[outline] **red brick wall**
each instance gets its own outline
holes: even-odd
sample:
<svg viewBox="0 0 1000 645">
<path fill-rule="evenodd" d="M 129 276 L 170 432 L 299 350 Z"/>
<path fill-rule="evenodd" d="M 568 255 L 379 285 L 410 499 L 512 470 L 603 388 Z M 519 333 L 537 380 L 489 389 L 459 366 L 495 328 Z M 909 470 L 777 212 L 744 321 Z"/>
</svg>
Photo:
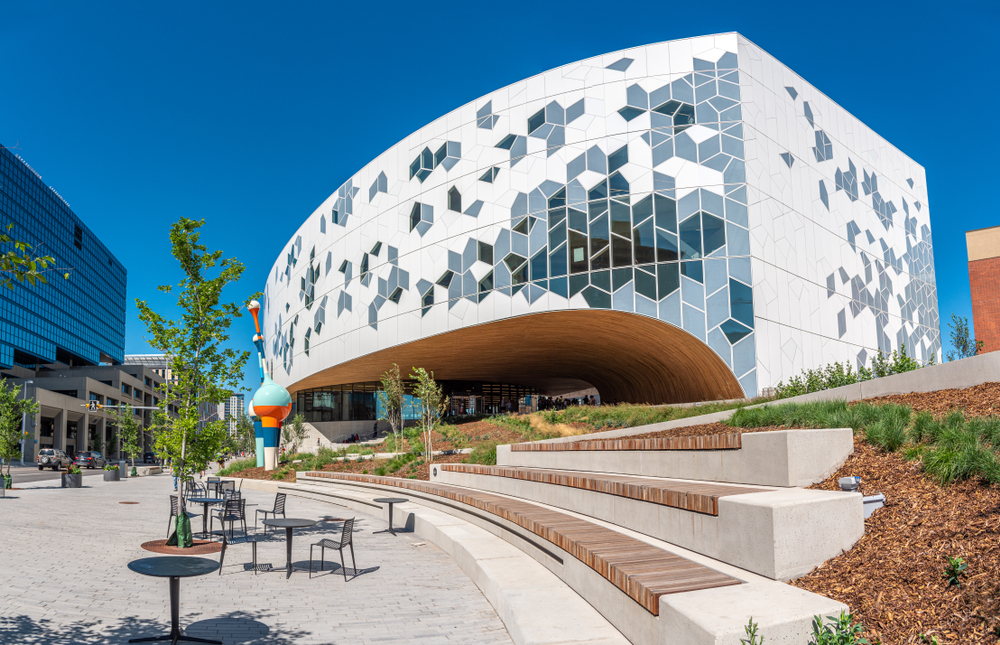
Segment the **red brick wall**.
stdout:
<svg viewBox="0 0 1000 645">
<path fill-rule="evenodd" d="M 975 339 L 983 341 L 983 351 L 987 352 L 1000 350 L 1000 257 L 969 261 L 969 270 Z"/>
</svg>

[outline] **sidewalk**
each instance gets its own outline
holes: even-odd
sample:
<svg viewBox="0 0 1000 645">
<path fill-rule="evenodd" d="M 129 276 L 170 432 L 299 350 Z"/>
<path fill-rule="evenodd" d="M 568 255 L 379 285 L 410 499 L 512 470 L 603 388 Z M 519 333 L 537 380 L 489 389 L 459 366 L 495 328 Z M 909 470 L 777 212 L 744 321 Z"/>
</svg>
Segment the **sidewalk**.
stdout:
<svg viewBox="0 0 1000 645">
<path fill-rule="evenodd" d="M 326 571 L 308 579 L 308 545 L 321 537 L 340 538 L 339 524 L 321 524 L 294 533 L 293 560 L 297 569 L 287 581 L 283 571 L 255 576 L 242 568 L 251 558 L 250 546 L 240 545 L 230 548 L 222 573 L 183 580 L 181 596 L 181 624 L 189 635 L 242 645 L 332 643 L 446 643 L 507 644 L 511 642 L 501 621 L 476 586 L 444 552 L 409 535 L 372 534 L 387 525 L 381 519 L 320 502 L 289 497 L 287 517 L 357 517 L 354 536 L 359 576 L 344 583 L 337 552 L 327 551 Z M 6 536 L 0 574 L 0 643 L 126 643 L 128 639 L 165 633 L 169 628 L 168 581 L 137 575 L 125 568 L 129 561 L 155 555 L 139 548 L 142 542 L 166 537 L 172 477 L 160 475 L 112 482 L 86 477 L 82 489 L 60 489 L 58 481 L 29 483 L 0 503 Z M 285 535 L 272 533 L 258 545 L 258 562 L 282 566 L 285 561 Z M 273 495 L 244 489 L 251 532 L 255 508 L 271 508 Z M 202 517 L 192 518 L 192 529 L 201 531 Z"/>
</svg>

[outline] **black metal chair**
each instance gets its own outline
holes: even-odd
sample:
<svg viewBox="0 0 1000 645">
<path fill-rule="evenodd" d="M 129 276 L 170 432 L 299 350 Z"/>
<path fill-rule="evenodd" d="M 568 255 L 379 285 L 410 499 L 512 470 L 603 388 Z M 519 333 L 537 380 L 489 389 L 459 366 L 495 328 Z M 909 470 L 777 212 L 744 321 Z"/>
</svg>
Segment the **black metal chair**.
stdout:
<svg viewBox="0 0 1000 645">
<path fill-rule="evenodd" d="M 170 534 L 171 521 L 172 523 L 178 514 L 179 497 L 176 495 L 170 495 L 171 514 L 168 520 L 168 538 Z M 185 513 L 189 519 L 198 516 L 199 514 L 185 511 Z"/>
<path fill-rule="evenodd" d="M 235 521 L 241 522 L 244 536 L 247 535 L 247 531 L 245 515 L 245 500 L 236 496 L 235 498 L 226 499 L 223 508 L 212 511 L 210 518 L 210 534 L 211 532 L 211 524 L 215 519 L 219 519 L 223 532 L 223 536 L 225 536 L 225 522 L 229 521 L 229 529 L 230 539 L 232 542 Z"/>
<path fill-rule="evenodd" d="M 262 513 L 265 514 L 265 520 L 268 519 L 268 515 L 272 515 L 275 517 L 280 514 L 284 518 L 286 517 L 285 512 L 286 493 L 277 493 L 275 499 L 273 509 L 256 509 L 255 514 L 255 532 L 257 527 L 257 516 Z M 265 524 L 265 531 L 266 533 L 269 527 Z"/>
<path fill-rule="evenodd" d="M 193 480 L 187 480 L 184 485 L 185 489 L 186 496 L 204 496 L 207 492 L 205 488 Z"/>
<path fill-rule="evenodd" d="M 313 566 L 313 549 L 316 545 L 321 547 L 321 571 L 324 570 L 324 564 L 325 548 L 338 549 L 342 560 L 342 569 L 345 581 L 347 581 L 346 569 L 343 551 L 344 548 L 349 546 L 352 557 L 352 561 L 354 573 L 353 577 L 357 575 L 357 570 L 355 557 L 353 549 L 353 527 L 355 518 L 345 519 L 341 538 L 339 542 L 327 539 L 323 539 L 316 543 L 310 545 L 310 564 L 309 577 L 311 578 Z"/>
<path fill-rule="evenodd" d="M 222 480 L 218 477 L 208 477 L 205 481 L 205 485 L 207 490 L 211 490 L 213 494 L 218 495 L 221 486 Z"/>
<path fill-rule="evenodd" d="M 226 552 L 228 546 L 232 545 L 248 543 L 252 545 L 252 560 L 254 575 L 257 575 L 258 568 L 257 561 L 257 542 L 256 535 L 249 535 L 245 534 L 240 537 L 235 537 L 227 540 L 224 530 L 223 532 L 223 539 L 219 565 L 220 563 L 219 575 L 220 575 Z"/>
</svg>

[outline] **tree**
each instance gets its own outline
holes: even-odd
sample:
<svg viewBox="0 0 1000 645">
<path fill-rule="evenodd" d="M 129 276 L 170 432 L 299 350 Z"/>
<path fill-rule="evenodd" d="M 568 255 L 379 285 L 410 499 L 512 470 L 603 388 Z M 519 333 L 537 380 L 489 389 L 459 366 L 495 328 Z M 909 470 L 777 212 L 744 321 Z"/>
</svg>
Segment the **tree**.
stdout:
<svg viewBox="0 0 1000 645">
<path fill-rule="evenodd" d="M 111 425 L 107 425 L 107 441 L 104 447 L 107 452 L 104 456 L 110 457 L 113 452 L 116 460 L 119 458 L 119 449 L 118 430 L 117 426 Z"/>
<path fill-rule="evenodd" d="M 95 429 L 91 434 L 90 443 L 91 449 L 107 457 L 106 451 L 106 447 L 101 437 L 101 434 Z"/>
<path fill-rule="evenodd" d="M 13 459 L 20 456 L 21 447 L 20 442 L 22 438 L 21 424 L 26 415 L 33 417 L 38 411 L 39 407 L 38 403 L 31 399 L 18 399 L 18 386 L 14 385 L 8 386 L 7 379 L 0 379 L 0 461 L 0 474 L 3 474 L 2 469 L 4 460 L 7 466 L 5 477 L 11 477 L 10 464 Z"/>
<path fill-rule="evenodd" d="M 245 412 L 241 412 L 237 419 L 236 427 L 237 445 L 238 450 L 247 454 L 255 453 L 256 446 L 255 439 L 255 431 L 253 423 Z"/>
<path fill-rule="evenodd" d="M 949 323 L 950 333 L 950 342 L 955 351 L 949 351 L 946 355 L 948 361 L 951 361 L 974 356 L 981 352 L 983 347 L 983 341 L 975 339 L 971 334 L 967 318 L 958 316 L 953 312 Z"/>
<path fill-rule="evenodd" d="M 141 451 L 140 440 L 143 430 L 140 422 L 136 418 L 132 405 L 126 404 L 122 406 L 112 409 L 108 416 L 118 429 L 118 433 L 123 452 L 132 459 L 132 467 L 135 468 L 135 457 Z"/>
<path fill-rule="evenodd" d="M 389 422 L 393 434 L 394 450 L 398 452 L 400 448 L 402 424 L 402 410 L 405 399 L 405 392 L 398 365 L 394 363 L 391 369 L 386 371 L 381 377 L 381 389 L 377 394 L 379 403 L 382 409 L 380 419 Z"/>
<path fill-rule="evenodd" d="M 13 231 L 14 223 L 8 223 L 5 233 L 0 233 L 0 246 L 10 244 L 13 248 L 0 254 L 0 284 L 7 289 L 13 288 L 13 282 L 16 281 L 34 286 L 38 283 L 47 283 L 47 273 L 56 270 L 54 257 L 50 256 L 37 256 L 32 253 L 32 246 L 22 241 L 13 239 L 10 235 Z M 68 280 L 70 276 L 70 272 L 64 272 L 64 278 Z"/>
<path fill-rule="evenodd" d="M 155 447 L 162 457 L 171 459 L 182 481 L 186 481 L 215 458 L 226 437 L 226 424 L 223 420 L 207 421 L 200 418 L 199 407 L 204 404 L 217 405 L 239 390 L 249 352 L 223 347 L 229 339 L 229 328 L 249 300 L 260 296 L 255 293 L 242 304 L 221 300 L 224 288 L 238 281 L 244 270 L 244 265 L 235 259 L 222 257 L 222 251 L 209 252 L 200 241 L 200 229 L 205 222 L 182 218 L 171 227 L 170 235 L 173 256 L 177 259 L 183 272 L 183 277 L 177 287 L 178 319 L 169 319 L 153 310 L 147 301 L 136 299 L 140 319 L 146 324 L 152 346 L 167 355 L 172 378 L 165 382 L 155 418 Z M 191 545 L 190 521 L 185 513 L 185 489 L 181 486 L 175 534 L 170 541 L 185 547 Z M 165 293 L 174 293 L 173 286 L 163 285 L 158 289 Z"/>
<path fill-rule="evenodd" d="M 421 414 L 421 424 L 425 439 L 425 448 L 429 462 L 433 462 L 432 434 L 445 408 L 445 402 L 443 392 L 440 386 L 433 378 L 433 372 L 429 373 L 423 368 L 413 368 L 414 372 L 409 376 L 416 381 L 413 391 L 414 396 L 419 397 Z"/>
<path fill-rule="evenodd" d="M 298 414 L 289 421 L 286 421 L 283 425 L 281 437 L 282 441 L 289 453 L 296 453 L 305 440 L 307 435 L 307 430 L 304 424 L 304 415 Z"/>
</svg>

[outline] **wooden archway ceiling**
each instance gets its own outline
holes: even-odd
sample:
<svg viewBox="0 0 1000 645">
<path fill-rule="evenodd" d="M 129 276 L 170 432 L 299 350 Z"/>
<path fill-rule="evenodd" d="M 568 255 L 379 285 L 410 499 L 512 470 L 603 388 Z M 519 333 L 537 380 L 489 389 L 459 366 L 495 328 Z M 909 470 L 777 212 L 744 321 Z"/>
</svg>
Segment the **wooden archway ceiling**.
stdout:
<svg viewBox="0 0 1000 645">
<path fill-rule="evenodd" d="M 353 382 L 375 381 L 396 362 L 405 373 L 414 365 L 433 371 L 437 380 L 470 380 L 531 386 L 543 391 L 583 382 L 596 386 L 604 402 L 671 403 L 737 398 L 744 396 L 735 376 L 718 355 L 705 344 L 677 327 L 640 315 L 607 310 L 572 310 L 531 314 L 454 330 L 369 354 L 322 370 L 288 387 L 291 392 Z"/>
</svg>

